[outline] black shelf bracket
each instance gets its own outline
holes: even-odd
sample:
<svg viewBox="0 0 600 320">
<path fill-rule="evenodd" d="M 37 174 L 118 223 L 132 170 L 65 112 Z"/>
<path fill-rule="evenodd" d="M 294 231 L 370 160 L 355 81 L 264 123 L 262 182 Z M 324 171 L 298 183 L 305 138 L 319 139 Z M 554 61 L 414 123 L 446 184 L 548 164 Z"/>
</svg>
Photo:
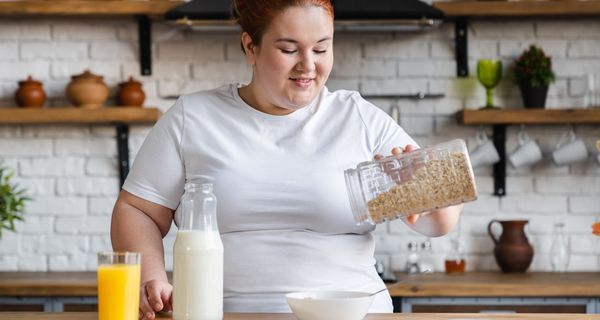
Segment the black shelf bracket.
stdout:
<svg viewBox="0 0 600 320">
<path fill-rule="evenodd" d="M 138 26 L 139 53 L 140 63 L 140 75 L 152 75 L 151 38 L 151 23 L 149 17 L 144 15 L 137 16 Z"/>
<path fill-rule="evenodd" d="M 129 126 L 123 123 L 115 123 L 116 131 L 117 146 L 118 156 L 118 160 L 120 183 L 119 188 L 122 187 L 127 176 L 129 171 L 129 150 L 128 146 Z"/>
<path fill-rule="evenodd" d="M 468 22 L 466 18 L 459 18 L 455 20 L 455 52 L 457 71 L 457 77 L 469 77 L 468 58 Z"/>
<path fill-rule="evenodd" d="M 494 164 L 493 170 L 494 180 L 494 195 L 502 197 L 506 195 L 506 125 L 493 125 L 493 142 L 495 147 L 499 154 L 500 158 L 498 162 Z"/>
</svg>

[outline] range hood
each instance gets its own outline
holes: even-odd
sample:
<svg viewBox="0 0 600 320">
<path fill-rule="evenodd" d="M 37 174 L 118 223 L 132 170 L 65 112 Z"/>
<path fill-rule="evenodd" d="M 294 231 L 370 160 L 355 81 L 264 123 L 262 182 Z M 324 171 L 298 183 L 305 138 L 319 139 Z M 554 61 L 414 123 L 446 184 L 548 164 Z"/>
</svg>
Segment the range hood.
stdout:
<svg viewBox="0 0 600 320">
<path fill-rule="evenodd" d="M 418 31 L 430 29 L 440 24 L 444 18 L 443 12 L 419 0 L 333 0 L 335 19 L 335 31 Z M 173 9 L 165 14 L 166 19 L 181 24 L 187 25 L 195 29 L 205 30 L 218 29 L 232 29 L 237 28 L 235 22 L 234 23 L 230 0 L 194 0 Z"/>
</svg>

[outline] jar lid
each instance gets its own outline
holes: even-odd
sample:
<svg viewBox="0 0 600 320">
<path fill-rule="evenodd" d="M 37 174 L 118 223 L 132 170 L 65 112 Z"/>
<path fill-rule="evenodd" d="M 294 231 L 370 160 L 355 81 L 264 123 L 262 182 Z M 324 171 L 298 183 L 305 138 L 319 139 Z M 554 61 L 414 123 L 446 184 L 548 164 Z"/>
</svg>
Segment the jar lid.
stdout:
<svg viewBox="0 0 600 320">
<path fill-rule="evenodd" d="M 40 81 L 36 80 L 33 79 L 31 75 L 29 75 L 27 79 L 18 82 L 19 86 L 22 86 L 27 84 L 42 85 L 42 83 Z"/>
<path fill-rule="evenodd" d="M 119 86 L 134 85 L 136 85 L 141 86 L 142 82 L 135 80 L 131 75 L 128 80 L 129 81 L 126 81 L 119 83 Z"/>
<path fill-rule="evenodd" d="M 91 73 L 87 68 L 82 74 L 76 75 L 71 76 L 71 79 L 74 80 L 91 80 L 100 82 L 104 78 L 101 76 Z"/>
</svg>

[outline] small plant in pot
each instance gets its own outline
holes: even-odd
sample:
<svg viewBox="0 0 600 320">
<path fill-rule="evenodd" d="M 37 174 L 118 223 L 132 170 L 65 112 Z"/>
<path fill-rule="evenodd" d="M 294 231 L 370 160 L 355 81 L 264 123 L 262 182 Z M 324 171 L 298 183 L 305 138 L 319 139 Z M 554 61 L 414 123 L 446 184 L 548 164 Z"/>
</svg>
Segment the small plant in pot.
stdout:
<svg viewBox="0 0 600 320">
<path fill-rule="evenodd" d="M 1 239 L 3 229 L 15 232 L 15 221 L 23 221 L 23 217 L 25 206 L 25 202 L 31 200 L 30 198 L 25 195 L 25 189 L 19 189 L 18 185 L 10 183 L 13 174 L 12 170 L 4 166 L 0 162 L 0 237 Z"/>
<path fill-rule="evenodd" d="M 528 49 L 523 52 L 515 61 L 515 77 L 520 89 L 522 95 L 525 108 L 544 108 L 546 100 L 549 85 L 555 81 L 555 75 L 552 69 L 552 64 L 551 57 L 547 56 L 542 49 L 532 44 Z"/>
</svg>

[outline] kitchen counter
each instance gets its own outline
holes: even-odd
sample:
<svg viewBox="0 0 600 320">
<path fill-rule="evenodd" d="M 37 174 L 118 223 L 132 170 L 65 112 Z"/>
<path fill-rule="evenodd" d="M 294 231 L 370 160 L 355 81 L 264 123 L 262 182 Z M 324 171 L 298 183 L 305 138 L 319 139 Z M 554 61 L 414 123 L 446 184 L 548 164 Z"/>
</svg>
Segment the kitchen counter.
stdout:
<svg viewBox="0 0 600 320">
<path fill-rule="evenodd" d="M 434 320 L 457 319 L 484 319 L 503 320 L 516 319 L 525 320 L 529 319 L 550 320 L 566 320 L 581 319 L 600 320 L 600 315 L 596 315 L 540 314 L 499 314 L 495 315 L 485 314 L 435 314 L 373 314 L 367 315 L 366 320 L 408 319 L 413 320 Z M 40 313 L 10 312 L 4 313 L 0 312 L 0 318 L 4 320 L 30 319 L 35 320 L 97 320 L 97 313 Z M 257 319 L 266 320 L 297 320 L 292 314 L 270 314 L 248 313 L 230 313 L 225 315 L 224 320 L 253 320 Z M 157 319 L 171 319 L 170 315 L 163 315 Z"/>
<path fill-rule="evenodd" d="M 462 274 L 448 274 L 440 273 L 410 275 L 398 273 L 398 282 L 387 286 L 391 295 L 395 297 L 466 297 L 470 296 L 491 297 L 600 297 L 600 277 L 598 273 L 589 272 L 579 273 L 562 273 L 536 272 L 521 274 L 505 274 L 498 272 L 469 272 Z M 96 296 L 97 285 L 95 272 L 0 272 L 0 296 Z"/>
</svg>

